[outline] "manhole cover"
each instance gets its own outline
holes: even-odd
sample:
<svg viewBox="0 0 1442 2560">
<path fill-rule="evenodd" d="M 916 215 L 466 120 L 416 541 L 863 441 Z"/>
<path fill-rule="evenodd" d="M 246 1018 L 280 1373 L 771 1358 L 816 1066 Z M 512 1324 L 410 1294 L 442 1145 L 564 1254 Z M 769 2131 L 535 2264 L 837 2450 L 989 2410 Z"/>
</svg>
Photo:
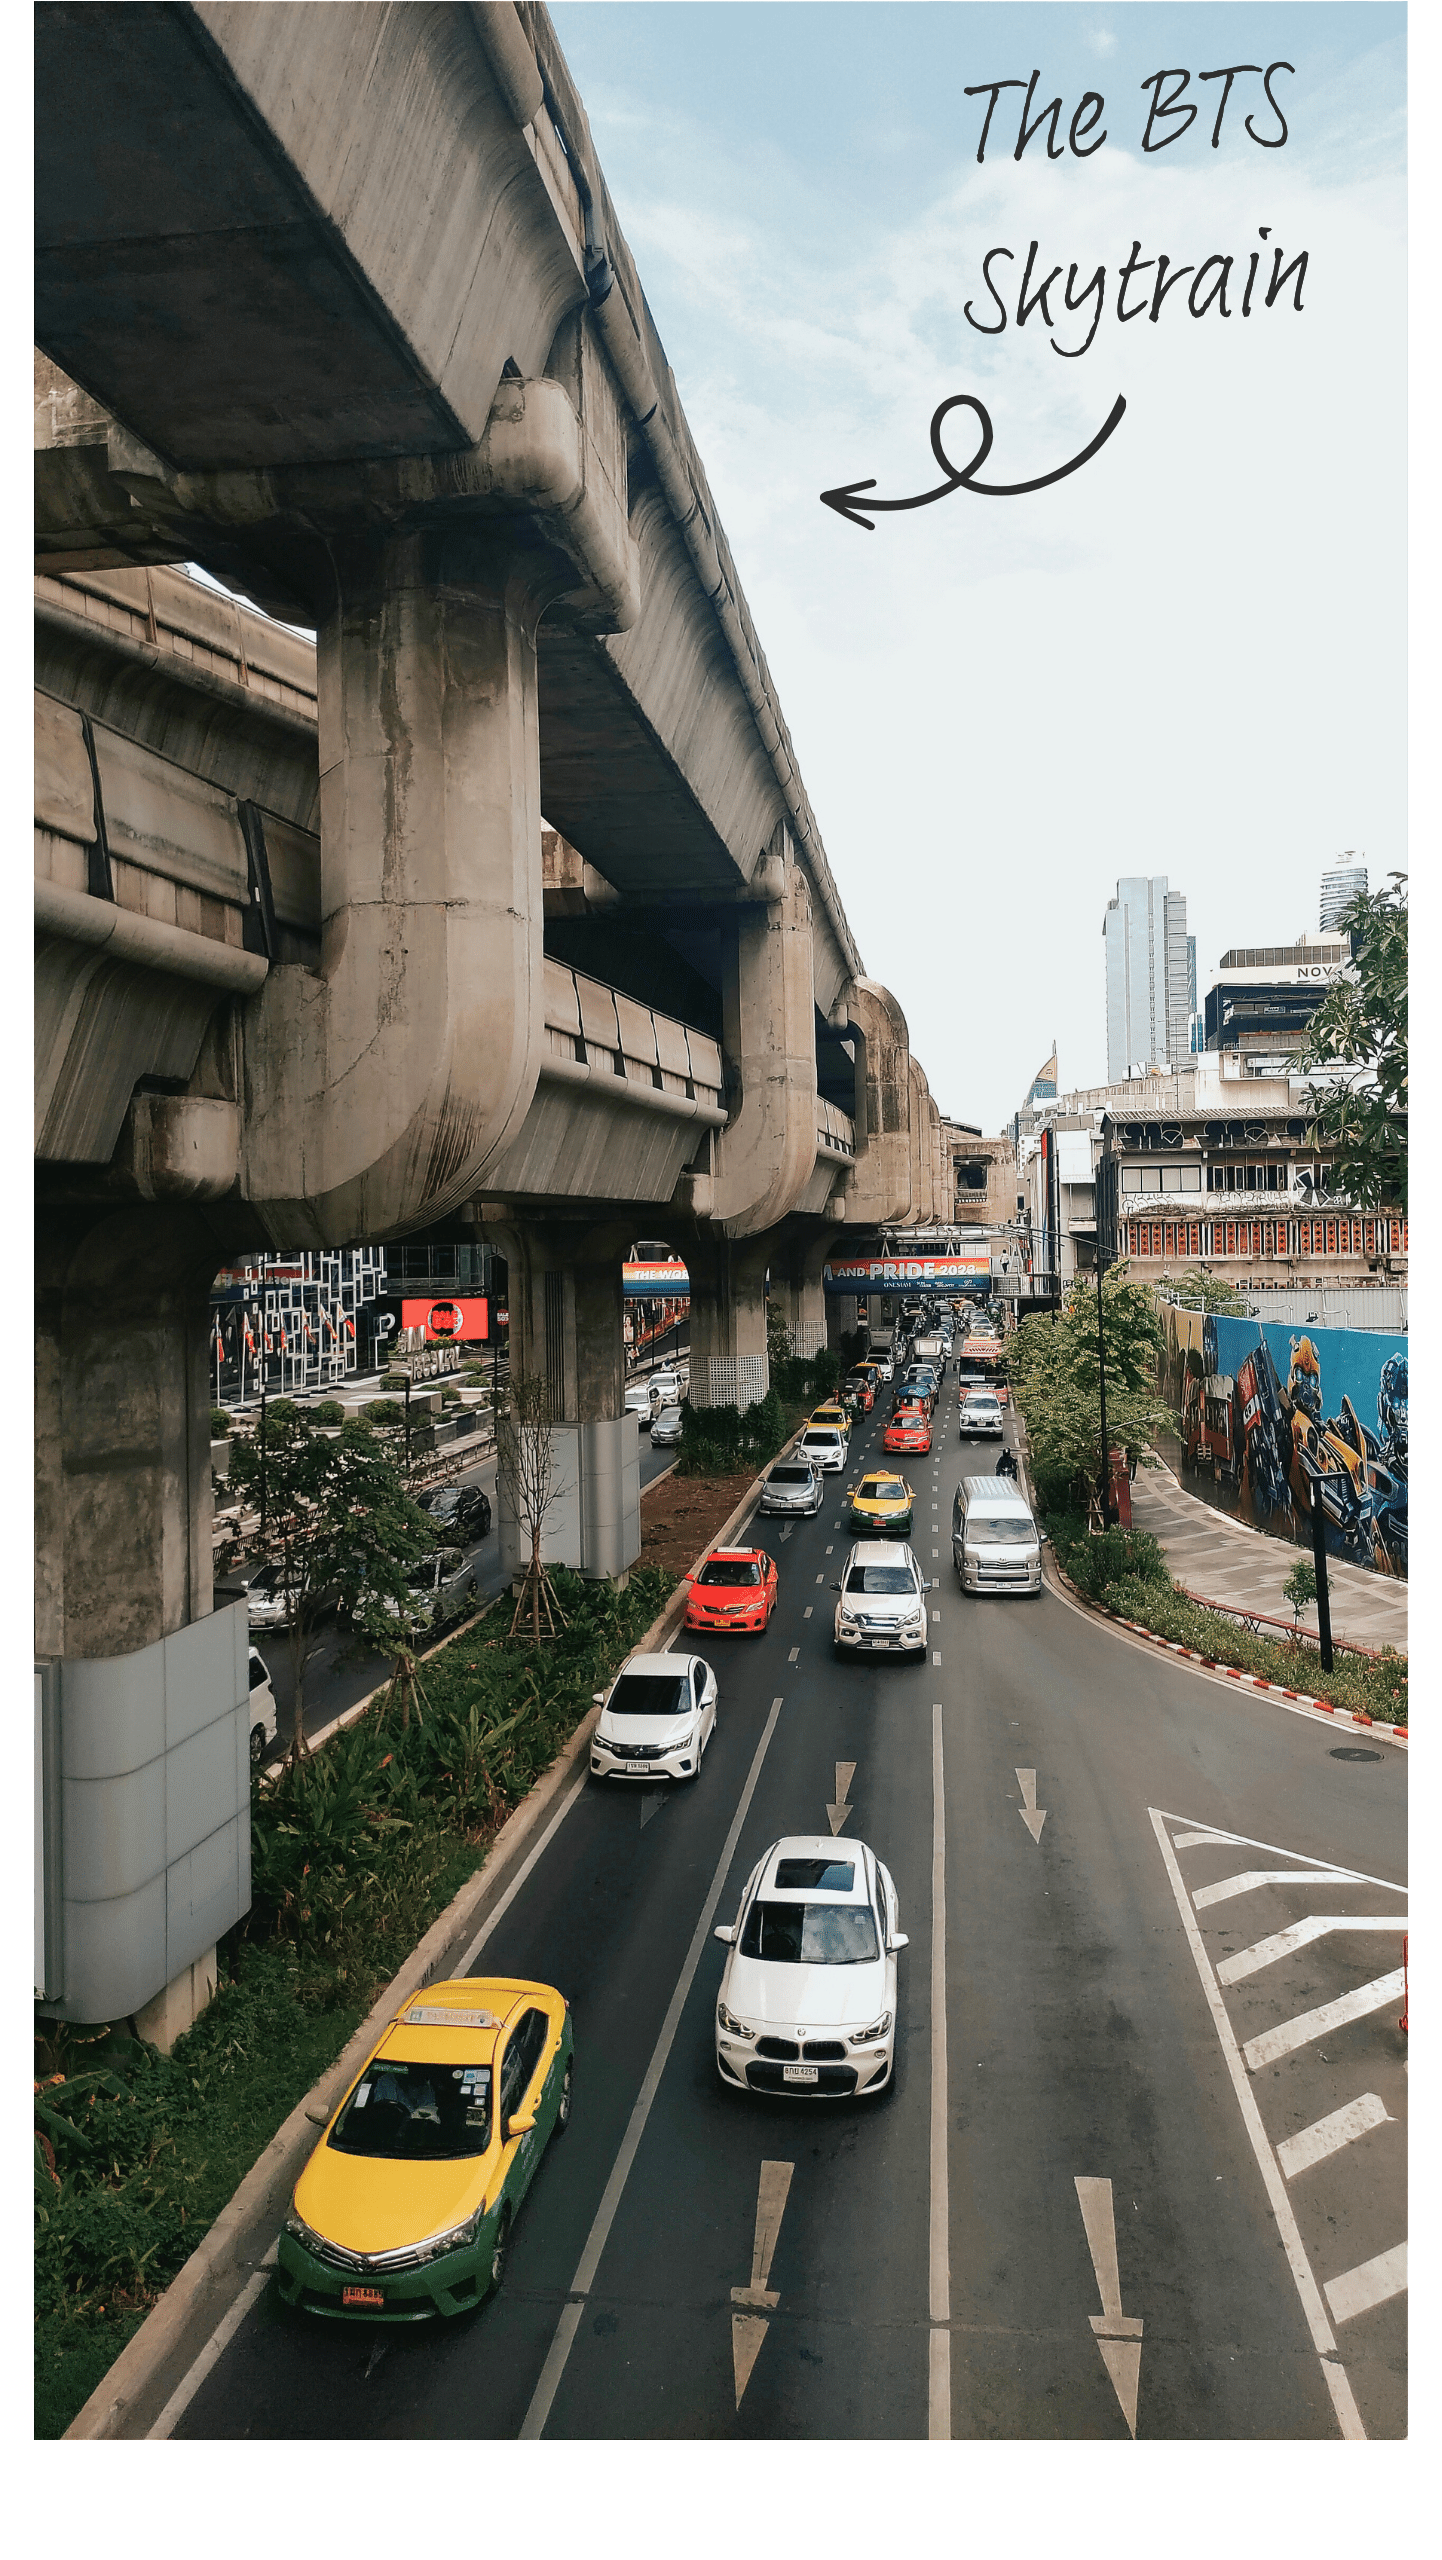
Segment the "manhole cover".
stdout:
<svg viewBox="0 0 1442 2560">
<path fill-rule="evenodd" d="M 1348 1762 L 1369 1762 L 1381 1760 L 1382 1755 L 1379 1751 L 1359 1746 L 1345 1746 L 1333 1749 L 1328 1755 L 1335 1759 Z"/>
</svg>

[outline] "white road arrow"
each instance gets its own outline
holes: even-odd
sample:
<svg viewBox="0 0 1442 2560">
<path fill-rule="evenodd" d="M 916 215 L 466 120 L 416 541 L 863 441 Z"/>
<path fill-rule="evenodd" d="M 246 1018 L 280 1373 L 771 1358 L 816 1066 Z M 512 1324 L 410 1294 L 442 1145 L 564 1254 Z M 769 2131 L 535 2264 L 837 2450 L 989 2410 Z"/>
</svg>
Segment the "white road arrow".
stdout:
<svg viewBox="0 0 1442 2560">
<path fill-rule="evenodd" d="M 1021 1789 L 1024 1801 L 1018 1810 L 1034 1841 L 1039 1844 L 1042 1827 L 1047 1817 L 1045 1810 L 1038 1812 L 1036 1804 L 1036 1772 L 1031 1769 L 1016 1769 L 1015 1774 Z"/>
<path fill-rule="evenodd" d="M 733 2314 L 733 2355 L 736 2406 L 739 2407 L 769 2325 L 767 2314 L 779 2304 L 780 2295 L 766 2288 L 794 2167 L 794 2162 L 763 2162 L 761 2166 L 750 2285 L 732 2290 L 732 2301 L 744 2308 Z"/>
<path fill-rule="evenodd" d="M 827 1809 L 831 1833 L 834 1837 L 842 1830 L 852 1810 L 847 1800 L 850 1786 L 857 1764 L 851 1763 L 837 1763 L 835 1769 L 836 1801 L 828 1804 Z"/>
<path fill-rule="evenodd" d="M 1091 2315 L 1091 2326 L 1132 2438 L 1135 2440 L 1140 2358 L 1143 2321 L 1126 2317 L 1122 2312 L 1111 2180 L 1076 2177 L 1075 2185 L 1103 2309 L 1101 2316 Z"/>
</svg>

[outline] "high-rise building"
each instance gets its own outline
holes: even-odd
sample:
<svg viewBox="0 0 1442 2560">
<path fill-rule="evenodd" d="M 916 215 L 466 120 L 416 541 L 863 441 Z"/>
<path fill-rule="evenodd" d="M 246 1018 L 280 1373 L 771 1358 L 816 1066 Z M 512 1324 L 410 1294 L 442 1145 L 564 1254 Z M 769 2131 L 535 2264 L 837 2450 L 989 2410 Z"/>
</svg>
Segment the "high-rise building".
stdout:
<svg viewBox="0 0 1442 2560">
<path fill-rule="evenodd" d="M 1366 865 L 1357 863 L 1356 856 L 1349 852 L 1343 856 L 1341 863 L 1322 872 L 1319 909 L 1319 929 L 1324 935 L 1337 929 L 1343 911 L 1355 896 L 1367 893 L 1368 873 Z"/>
<path fill-rule="evenodd" d="M 1194 1008 L 1194 939 L 1187 936 L 1185 894 L 1170 891 L 1166 876 L 1121 878 L 1104 917 L 1108 1079 L 1116 1083 L 1156 1066 L 1178 1066 L 1190 1053 L 1190 1018 Z"/>
</svg>

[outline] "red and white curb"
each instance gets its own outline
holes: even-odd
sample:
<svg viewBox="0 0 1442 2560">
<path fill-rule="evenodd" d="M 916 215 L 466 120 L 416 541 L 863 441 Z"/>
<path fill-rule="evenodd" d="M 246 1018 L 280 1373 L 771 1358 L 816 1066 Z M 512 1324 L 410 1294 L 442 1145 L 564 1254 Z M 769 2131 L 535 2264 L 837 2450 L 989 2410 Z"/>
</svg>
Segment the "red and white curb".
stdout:
<svg viewBox="0 0 1442 2560">
<path fill-rule="evenodd" d="M 1334 1724 L 1368 1731 L 1397 1745 L 1406 1747 L 1409 1729 L 1374 1719 L 1363 1712 L 1347 1710 L 1326 1700 L 1247 1673 L 1162 1636 L 1152 1630 L 1087 1600 L 1064 1572 L 1053 1551 L 1051 1566 L 1072 1602 L 1091 1615 L 1126 1630 L 1160 1650 L 1218 1677 L 1227 1679 L 1288 1706 L 1332 1718 Z"/>
</svg>

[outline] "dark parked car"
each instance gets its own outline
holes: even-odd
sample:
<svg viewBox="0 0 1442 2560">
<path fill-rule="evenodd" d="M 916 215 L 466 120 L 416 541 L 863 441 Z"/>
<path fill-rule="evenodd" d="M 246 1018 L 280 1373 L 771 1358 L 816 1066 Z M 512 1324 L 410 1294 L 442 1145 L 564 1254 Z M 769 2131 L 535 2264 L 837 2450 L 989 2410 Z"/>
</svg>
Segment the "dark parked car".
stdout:
<svg viewBox="0 0 1442 2560">
<path fill-rule="evenodd" d="M 481 1487 L 473 1485 L 439 1487 L 418 1497 L 420 1507 L 426 1510 L 436 1527 L 450 1539 L 473 1541 L 483 1538 L 491 1528 L 492 1510 L 489 1498 Z"/>
</svg>

